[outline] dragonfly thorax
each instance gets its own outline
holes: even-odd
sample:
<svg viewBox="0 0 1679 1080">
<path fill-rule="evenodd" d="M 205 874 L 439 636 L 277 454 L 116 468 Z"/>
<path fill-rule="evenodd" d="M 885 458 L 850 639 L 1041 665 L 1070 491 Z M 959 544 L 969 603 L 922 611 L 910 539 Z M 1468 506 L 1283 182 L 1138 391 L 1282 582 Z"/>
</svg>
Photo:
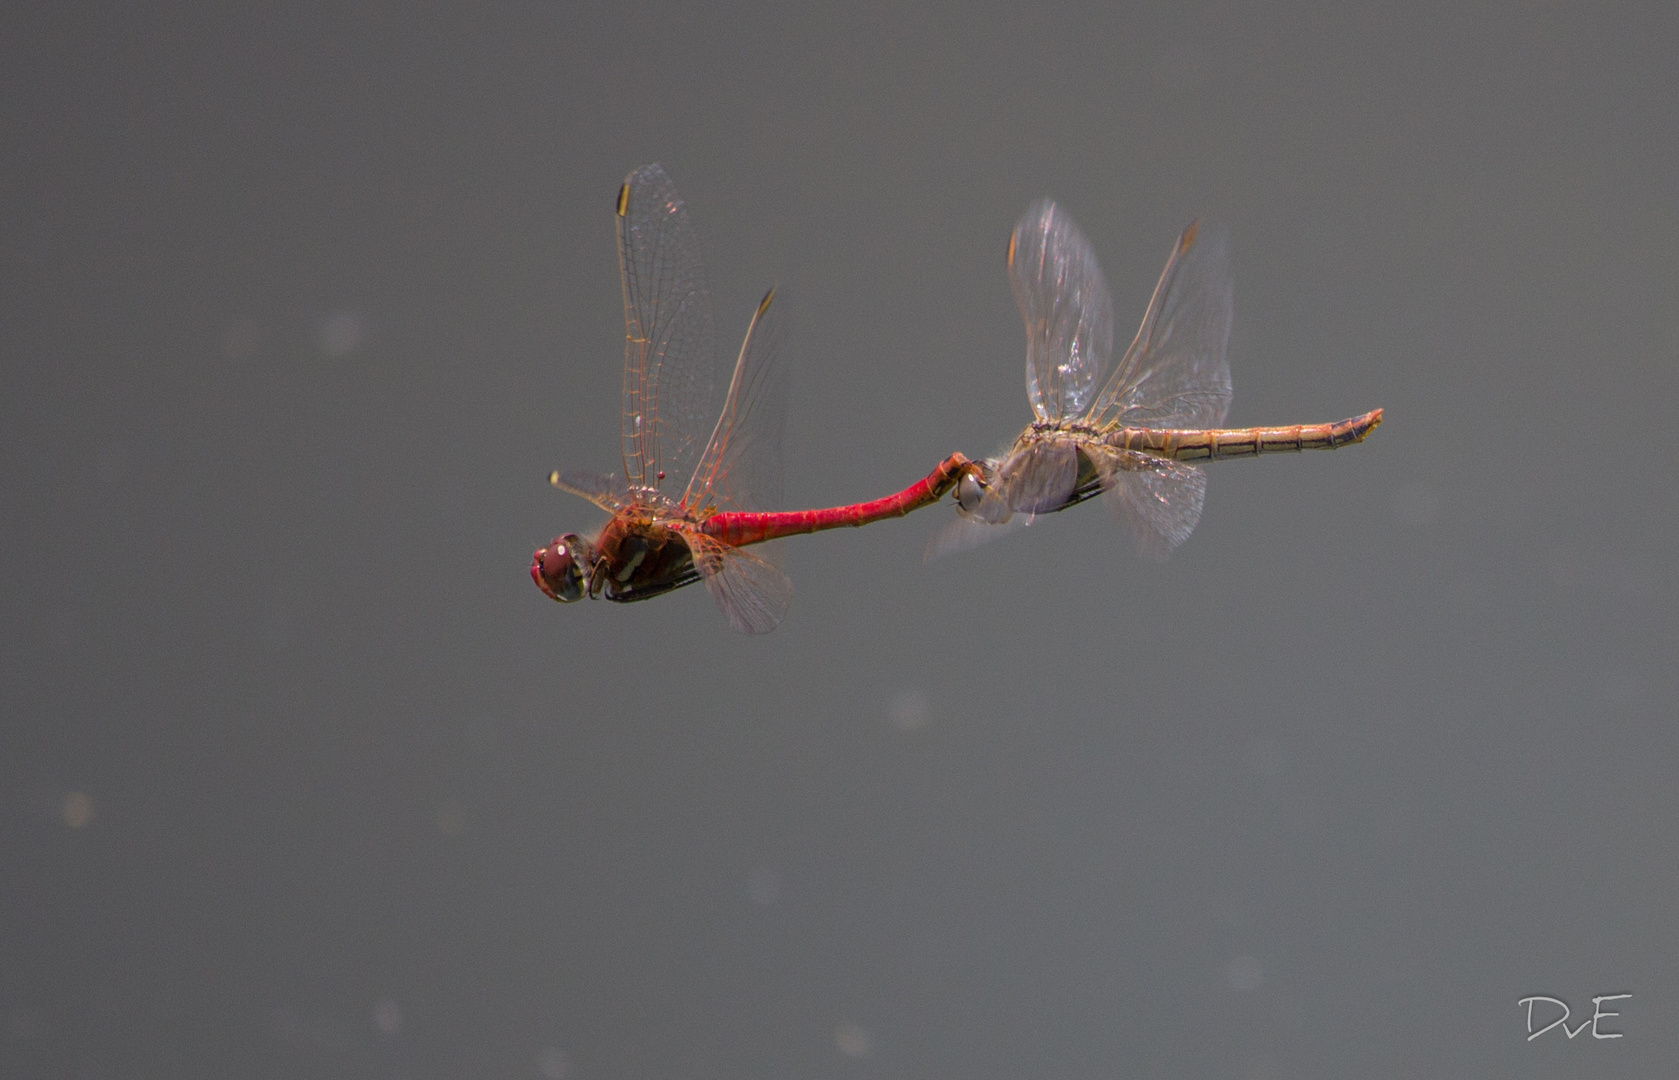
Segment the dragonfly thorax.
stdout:
<svg viewBox="0 0 1679 1080">
<path fill-rule="evenodd" d="M 1102 437 L 1103 429 L 1081 418 L 1073 418 L 1048 421 L 1036 421 L 1022 435 L 1016 446 L 1043 438 L 1064 435 L 1082 439 L 1086 438 L 1095 439 Z"/>
<path fill-rule="evenodd" d="M 643 516 L 627 514 L 610 521 L 595 541 L 596 566 L 589 583 L 589 594 L 617 601 L 632 601 L 664 593 L 698 580 L 689 545 L 683 535 L 689 522 L 682 516 Z"/>
</svg>

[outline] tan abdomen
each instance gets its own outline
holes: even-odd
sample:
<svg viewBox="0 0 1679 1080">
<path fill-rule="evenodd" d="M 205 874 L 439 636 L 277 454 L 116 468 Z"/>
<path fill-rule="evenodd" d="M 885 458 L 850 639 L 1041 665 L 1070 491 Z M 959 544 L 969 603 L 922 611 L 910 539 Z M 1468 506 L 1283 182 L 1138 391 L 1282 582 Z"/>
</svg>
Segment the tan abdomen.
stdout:
<svg viewBox="0 0 1679 1080">
<path fill-rule="evenodd" d="M 1337 423 L 1271 428 L 1223 429 L 1171 429 L 1121 428 L 1103 440 L 1117 449 L 1141 451 L 1175 460 L 1190 461 L 1255 456 L 1262 453 L 1295 452 L 1313 449 L 1331 449 L 1362 441 L 1382 420 L 1383 410 L 1378 409 Z"/>
</svg>

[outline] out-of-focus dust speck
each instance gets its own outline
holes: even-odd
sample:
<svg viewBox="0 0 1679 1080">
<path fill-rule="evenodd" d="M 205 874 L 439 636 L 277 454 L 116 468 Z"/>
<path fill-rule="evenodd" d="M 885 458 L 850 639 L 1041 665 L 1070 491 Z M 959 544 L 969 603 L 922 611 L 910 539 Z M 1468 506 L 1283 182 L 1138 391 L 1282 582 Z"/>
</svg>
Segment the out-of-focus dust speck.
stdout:
<svg viewBox="0 0 1679 1080">
<path fill-rule="evenodd" d="M 563 1080 L 568 1074 L 570 1067 L 569 1059 L 559 1048 L 550 1046 L 541 1049 L 537 1056 L 536 1063 L 539 1074 L 546 1080 Z"/>
<path fill-rule="evenodd" d="M 322 324 L 318 332 L 318 342 L 322 352 L 330 357 L 345 357 L 361 346 L 365 336 L 363 320 L 353 312 L 339 311 L 328 317 Z"/>
<path fill-rule="evenodd" d="M 1553 544 L 1548 554 L 1547 567 L 1552 584 L 1560 590 L 1571 590 L 1579 587 L 1581 580 L 1581 560 L 1578 553 L 1572 546 L 1564 544 Z"/>
<path fill-rule="evenodd" d="M 90 797 L 83 791 L 71 791 L 64 796 L 61 807 L 61 816 L 64 823 L 71 828 L 80 829 L 90 824 L 94 817 L 94 805 Z"/>
<path fill-rule="evenodd" d="M 45 1026 L 39 1015 L 27 1009 L 13 1009 L 6 1014 L 2 1030 L 5 1038 L 10 1041 L 26 1041 L 37 1037 Z"/>
<path fill-rule="evenodd" d="M 914 731 L 925 727 L 931 718 L 930 704 L 926 695 L 921 690 L 903 690 L 893 696 L 889 704 L 888 713 L 892 724 L 900 730 L 907 731 Z"/>
<path fill-rule="evenodd" d="M 398 1034 L 402 1024 L 402 1012 L 399 1005 L 391 998 L 383 998 L 376 1003 L 373 1010 L 374 1025 L 381 1034 L 388 1037 Z"/>
<path fill-rule="evenodd" d="M 159 1021 L 170 1022 L 179 1018 L 182 1014 L 180 1001 L 172 991 L 166 988 L 157 988 L 149 995 L 150 1014 Z"/>
<path fill-rule="evenodd" d="M 44 637 L 47 643 L 55 650 L 77 647 L 81 642 L 80 626 L 77 614 L 72 610 L 62 607 L 52 613 L 45 629 Z"/>
<path fill-rule="evenodd" d="M 1624 707 L 1638 704 L 1642 697 L 1642 690 L 1639 680 L 1632 674 L 1618 669 L 1601 672 L 1598 678 L 1598 695 L 1603 702 L 1610 705 Z"/>
<path fill-rule="evenodd" d="M 258 631 L 260 639 L 265 647 L 271 650 L 280 650 L 288 645 L 292 637 L 291 618 L 285 607 L 277 603 L 269 602 L 263 609 L 258 621 Z"/>
<path fill-rule="evenodd" d="M 859 1058 L 868 1056 L 874 1049 L 874 1039 L 870 1032 L 855 1022 L 844 1022 L 837 1025 L 835 1032 L 835 1043 L 839 1050 L 848 1057 Z"/>
<path fill-rule="evenodd" d="M 241 361 L 247 359 L 255 352 L 258 341 L 258 332 L 255 323 L 249 319 L 238 319 L 229 328 L 223 340 L 222 349 L 223 356 L 230 361 Z"/>
<path fill-rule="evenodd" d="M 466 812 L 464 804 L 458 799 L 451 798 L 444 801 L 437 807 L 436 818 L 437 828 L 442 835 L 449 837 L 460 837 L 466 832 Z"/>
<path fill-rule="evenodd" d="M 1250 956 L 1240 956 L 1230 961 L 1227 974 L 1230 987 L 1234 990 L 1244 992 L 1255 990 L 1262 984 L 1264 976 L 1262 965 L 1257 958 Z"/>
<path fill-rule="evenodd" d="M 484 716 L 477 716 L 466 723 L 466 742 L 471 751 L 481 754 L 497 750 L 500 745 L 500 738 L 494 719 Z"/>
<path fill-rule="evenodd" d="M 766 867 L 757 867 L 748 874 L 747 891 L 750 899 L 758 905 L 767 906 L 776 902 L 780 895 L 782 887 L 781 875 L 774 869 Z"/>
<path fill-rule="evenodd" d="M 291 1010 L 284 1007 L 275 1007 L 269 1012 L 267 1025 L 271 1034 L 280 1041 L 291 1042 L 299 1041 L 302 1034 L 302 1025 L 297 1015 Z"/>
<path fill-rule="evenodd" d="M 99 454 L 95 462 L 95 472 L 100 482 L 108 487 L 118 487 L 127 476 L 129 469 L 129 456 L 124 446 L 112 444 L 106 447 Z"/>
<path fill-rule="evenodd" d="M 1248 763 L 1255 773 L 1265 776 L 1275 776 L 1280 773 L 1287 761 L 1287 753 L 1275 739 L 1268 736 L 1260 736 L 1248 748 Z"/>
<path fill-rule="evenodd" d="M 1421 482 L 1412 482 L 1401 487 L 1394 494 L 1392 508 L 1394 517 L 1400 524 L 1419 527 L 1433 524 L 1439 519 L 1441 511 L 1440 499 L 1431 486 Z"/>
<path fill-rule="evenodd" d="M 1153 69 L 1154 82 L 1159 90 L 1180 91 L 1192 88 L 1203 82 L 1209 69 L 1209 65 L 1205 56 L 1198 52 L 1180 48 L 1167 50 L 1155 63 Z"/>
<path fill-rule="evenodd" d="M 1226 894 L 1216 905 L 1220 918 L 1226 925 L 1236 928 L 1246 928 L 1251 922 L 1251 913 L 1247 904 L 1241 896 L 1236 894 Z"/>
</svg>

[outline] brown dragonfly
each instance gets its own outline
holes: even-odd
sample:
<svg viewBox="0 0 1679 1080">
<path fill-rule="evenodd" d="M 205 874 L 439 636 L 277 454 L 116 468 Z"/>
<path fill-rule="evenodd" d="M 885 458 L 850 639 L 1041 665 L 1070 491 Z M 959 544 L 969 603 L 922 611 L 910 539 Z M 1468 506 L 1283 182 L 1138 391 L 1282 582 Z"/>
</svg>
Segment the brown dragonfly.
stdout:
<svg viewBox="0 0 1679 1080">
<path fill-rule="evenodd" d="M 1226 351 L 1234 311 L 1225 234 L 1218 226 L 1196 222 L 1183 231 L 1166 265 L 1136 336 L 1111 376 L 1103 380 L 1113 347 L 1113 305 L 1093 250 L 1070 216 L 1046 199 L 1029 208 L 1009 237 L 1007 269 L 1027 331 L 1026 388 L 1035 419 L 1003 454 L 960 476 L 956 489 L 960 518 L 932 539 L 930 555 L 967 547 L 998 534 L 998 526 L 1024 523 L 1102 494 L 1143 555 L 1160 560 L 1190 536 L 1202 513 L 1207 478 L 1197 461 L 1340 447 L 1361 441 L 1383 420 L 1381 409 L 1334 423 L 1223 430 L 1233 391 Z"/>
</svg>

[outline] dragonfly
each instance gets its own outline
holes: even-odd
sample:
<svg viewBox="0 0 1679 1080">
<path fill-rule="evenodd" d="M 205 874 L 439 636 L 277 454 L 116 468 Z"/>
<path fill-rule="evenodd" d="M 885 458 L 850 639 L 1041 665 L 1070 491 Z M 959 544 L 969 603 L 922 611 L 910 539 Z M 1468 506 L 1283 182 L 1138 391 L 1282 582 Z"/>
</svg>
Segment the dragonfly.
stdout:
<svg viewBox="0 0 1679 1080">
<path fill-rule="evenodd" d="M 1024 523 L 1102 495 L 1145 558 L 1163 559 L 1190 536 L 1202 513 L 1207 477 L 1197 462 L 1312 449 L 1332 449 L 1360 442 L 1383 420 L 1381 408 L 1336 423 L 1223 429 L 1233 393 L 1226 350 L 1233 316 L 1233 294 L 1224 229 L 1196 221 L 1183 230 L 1163 270 L 1135 338 L 1110 376 L 1104 380 L 1113 348 L 1113 304 L 1092 247 L 1068 213 L 1046 199 L 1028 209 L 1011 234 L 1007 251 L 1007 271 L 1027 332 L 1026 384 L 1034 420 L 1001 456 L 984 460 L 958 478 L 955 496 L 960 517 L 932 540 L 930 554 L 963 548 L 1000 533 L 996 526 Z"/>
<path fill-rule="evenodd" d="M 550 484 L 588 500 L 612 516 L 595 535 L 563 534 L 535 552 L 529 572 L 542 593 L 561 603 L 596 597 L 621 602 L 646 600 L 702 580 L 732 627 L 752 635 L 772 631 L 788 611 L 793 589 L 770 547 L 768 557 L 743 549 L 788 536 L 869 524 L 939 502 L 976 465 L 958 452 L 941 461 L 929 475 L 897 493 L 875 500 L 819 510 L 767 511 L 780 495 L 785 366 L 777 362 L 779 335 L 772 315 L 775 290 L 767 291 L 751 318 L 715 422 L 713 325 L 698 241 L 684 201 L 663 168 L 655 163 L 630 173 L 619 190 L 615 209 L 626 325 L 621 428 L 622 475 L 555 470 Z"/>
</svg>

